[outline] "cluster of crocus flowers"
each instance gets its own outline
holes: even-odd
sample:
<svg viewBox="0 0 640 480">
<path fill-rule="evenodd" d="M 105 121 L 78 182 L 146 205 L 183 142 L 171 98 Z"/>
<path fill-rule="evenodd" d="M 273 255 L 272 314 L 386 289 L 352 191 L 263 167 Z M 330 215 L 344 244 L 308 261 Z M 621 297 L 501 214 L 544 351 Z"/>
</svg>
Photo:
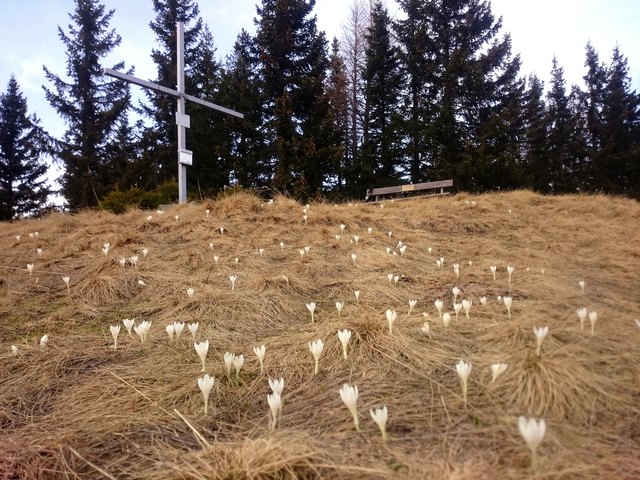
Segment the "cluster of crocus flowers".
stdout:
<svg viewBox="0 0 640 480">
<path fill-rule="evenodd" d="M 144 343 L 146 341 L 148 333 L 149 333 L 151 325 L 152 322 L 148 321 L 142 321 L 139 325 L 135 326 L 134 325 L 134 330 L 141 340 L 141 343 Z"/>
</svg>

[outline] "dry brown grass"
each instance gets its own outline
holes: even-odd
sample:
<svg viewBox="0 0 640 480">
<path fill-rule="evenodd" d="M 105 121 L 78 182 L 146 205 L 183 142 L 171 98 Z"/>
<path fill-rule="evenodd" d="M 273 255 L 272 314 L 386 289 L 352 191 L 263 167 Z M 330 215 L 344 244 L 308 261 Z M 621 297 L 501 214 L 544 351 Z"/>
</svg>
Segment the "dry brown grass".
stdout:
<svg viewBox="0 0 640 480">
<path fill-rule="evenodd" d="M 633 320 L 640 317 L 640 206 L 633 200 L 600 196 L 544 197 L 526 192 L 427 199 L 348 205 L 312 204 L 304 225 L 301 205 L 282 197 L 269 206 L 244 193 L 213 202 L 176 207 L 163 214 L 133 211 L 121 216 L 92 212 L 4 224 L 0 238 L 0 478 L 236 479 L 353 478 L 489 479 L 530 477 L 529 455 L 516 427 L 518 415 L 545 417 L 548 432 L 540 448 L 541 464 L 537 479 L 640 478 L 640 331 Z M 171 343 L 163 327 L 173 321 L 199 321 L 198 339 L 211 340 L 206 370 L 217 378 L 207 416 L 196 382 L 201 368 L 190 333 Z M 444 329 L 432 302 L 441 297 L 450 313 L 453 285 L 474 302 L 469 321 L 462 316 Z M 276 432 L 268 431 L 267 377 L 285 377 L 283 417 Z M 147 344 L 121 331 L 118 349 L 114 352 L 108 326 L 130 317 L 154 321 Z M 357 433 L 337 391 L 344 382 L 358 385 L 361 432 Z M 225 352 L 243 353 L 246 359 L 240 382 L 226 377 L 222 357 Z M 468 407 L 464 405 L 454 365 L 460 358 L 472 363 Z M 390 440 L 384 444 L 367 410 L 388 405 Z M 575 309 L 582 304 L 599 313 L 594 335 L 580 329 Z M 318 375 L 313 375 L 313 360 L 306 343 L 317 338 L 326 341 Z M 536 357 L 533 326 L 550 326 L 540 359 Z M 335 332 L 344 327 L 354 331 L 345 362 Z M 490 363 L 506 362 L 510 367 L 495 383 L 491 383 Z M 265 374 L 261 375 L 252 347 L 266 344 Z M 384 313 L 388 307 L 399 312 L 392 337 L 389 333 Z M 514 298 L 511 321 L 496 296 L 509 294 Z M 395 248 L 399 239 L 408 245 L 405 256 L 385 254 L 386 246 Z M 120 266 L 117 258 L 139 254 L 138 268 Z M 424 310 L 430 315 L 431 337 L 421 332 Z M 305 303 L 316 301 L 316 323 L 312 324 Z M 507 283 L 506 265 L 516 265 L 511 286 Z M 403 275 L 396 286 L 387 282 L 387 273 Z M 52 338 L 44 350 L 37 343 L 45 332 Z M 334 307 L 337 300 L 347 302 L 341 318 Z M 456 280 L 450 265 L 461 263 L 461 278 Z M 407 315 L 409 298 L 419 301 L 411 316 Z M 229 274 L 238 274 L 236 290 L 231 292 Z M 104 241 L 112 244 L 107 259 L 100 251 Z M 492 280 L 489 265 L 499 265 L 497 281 Z M 341 223 L 347 227 L 339 242 L 334 239 Z M 306 245 L 312 248 L 303 260 L 298 250 Z M 437 269 L 435 259 L 445 256 L 445 268 Z M 71 275 L 70 293 L 60 278 Z M 584 295 L 577 286 L 580 279 L 587 281 Z M 16 358 L 10 352 L 12 343 L 21 350 Z M 185 292 L 189 286 L 197 291 L 191 300 Z M 349 243 L 355 233 L 361 235 L 358 245 Z M 31 278 L 26 263 L 36 264 Z M 361 290 L 359 306 L 352 291 Z"/>
</svg>

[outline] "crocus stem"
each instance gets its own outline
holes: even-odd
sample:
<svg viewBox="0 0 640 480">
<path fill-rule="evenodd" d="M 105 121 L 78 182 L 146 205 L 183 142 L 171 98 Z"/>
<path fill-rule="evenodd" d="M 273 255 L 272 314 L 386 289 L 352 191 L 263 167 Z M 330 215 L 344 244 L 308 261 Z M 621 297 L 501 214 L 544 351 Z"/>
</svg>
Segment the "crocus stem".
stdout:
<svg viewBox="0 0 640 480">
<path fill-rule="evenodd" d="M 208 398 L 205 398 L 204 411 L 205 414 L 209 413 L 208 412 Z"/>
<path fill-rule="evenodd" d="M 353 412 L 353 416 L 355 425 L 356 431 L 360 431 L 359 423 L 358 419 L 357 412 Z"/>
<path fill-rule="evenodd" d="M 317 374 L 318 374 L 318 360 L 315 361 L 315 366 L 314 373 Z"/>
<path fill-rule="evenodd" d="M 537 448 L 532 450 L 531 455 L 531 465 L 533 472 L 537 472 L 539 464 L 539 460 L 537 452 Z"/>
</svg>

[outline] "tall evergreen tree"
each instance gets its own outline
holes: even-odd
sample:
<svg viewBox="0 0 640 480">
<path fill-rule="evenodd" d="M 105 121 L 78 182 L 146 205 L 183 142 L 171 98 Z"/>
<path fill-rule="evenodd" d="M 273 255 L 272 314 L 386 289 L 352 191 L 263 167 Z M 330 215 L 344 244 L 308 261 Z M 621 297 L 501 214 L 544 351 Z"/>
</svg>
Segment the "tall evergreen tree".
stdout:
<svg viewBox="0 0 640 480">
<path fill-rule="evenodd" d="M 114 139 L 119 125 L 123 120 L 130 105 L 130 92 L 127 83 L 115 80 L 106 80 L 102 72 L 101 59 L 109 54 L 121 41 L 115 31 L 107 28 L 115 10 L 105 11 L 105 7 L 96 0 L 75 0 L 75 11 L 69 15 L 72 22 L 68 27 L 68 33 L 59 27 L 59 36 L 67 49 L 67 80 L 44 68 L 47 80 L 52 83 L 52 88 L 44 87 L 47 99 L 67 124 L 67 130 L 62 139 L 57 142 L 56 154 L 61 160 L 65 168 L 62 180 L 62 191 L 71 209 L 95 205 L 100 197 L 112 189 L 120 172 L 114 176 L 110 159 L 104 152 Z M 124 69 L 124 62 L 112 66 L 116 69 Z"/>
<path fill-rule="evenodd" d="M 27 112 L 27 101 L 20 90 L 17 80 L 12 75 L 9 81 L 6 92 L 0 95 L 0 220 L 10 220 L 18 216 L 35 212 L 45 204 L 50 190 L 44 177 L 47 171 L 47 166 L 40 156 L 39 141 L 43 133 L 38 124 L 38 118 L 34 115 L 29 116 Z"/>
<path fill-rule="evenodd" d="M 596 164 L 596 175 L 604 191 L 615 193 L 628 193 L 635 196 L 640 196 L 640 97 L 631 87 L 627 60 L 617 46 L 613 49 L 611 64 L 608 71 L 602 115 L 604 123 L 603 131 L 602 154 Z"/>
<path fill-rule="evenodd" d="M 517 78 L 520 62 L 518 57 L 511 57 L 511 44 L 509 36 L 498 37 L 503 20 L 494 18 L 488 0 L 426 0 L 424 14 L 430 21 L 429 35 L 426 52 L 427 80 L 431 87 L 431 99 L 429 128 L 431 164 L 428 173 L 431 178 L 453 178 L 460 188 L 478 188 L 474 166 L 477 162 L 488 163 L 488 158 L 478 158 L 479 136 L 486 135 L 479 130 L 484 122 L 504 123 L 504 128 L 510 129 L 508 117 L 514 118 L 518 93 L 522 86 Z"/>
<path fill-rule="evenodd" d="M 350 138 L 349 132 L 348 85 L 347 74 L 345 65 L 337 38 L 334 38 L 331 49 L 330 64 L 330 71 L 327 81 L 326 89 L 336 140 L 340 153 L 340 166 L 338 174 L 337 184 L 340 189 L 343 185 L 345 175 L 349 175 L 349 168 L 345 163 L 345 150 Z"/>
<path fill-rule="evenodd" d="M 156 37 L 156 41 L 159 47 L 153 50 L 151 56 L 157 68 L 157 75 L 155 82 L 161 85 L 172 86 L 176 84 L 177 73 L 176 26 L 178 22 L 184 22 L 185 72 L 185 86 L 189 94 L 198 96 L 200 92 L 193 90 L 192 70 L 199 60 L 198 56 L 202 51 L 202 37 L 203 23 L 199 15 L 199 9 L 195 0 L 153 0 L 153 6 L 156 16 L 149 24 Z M 143 107 L 144 112 L 151 118 L 153 123 L 145 132 L 144 144 L 145 148 L 144 161 L 146 168 L 147 187 L 153 187 L 177 174 L 177 129 L 175 121 L 176 99 L 167 95 L 148 91 L 147 94 L 150 104 Z M 198 155 L 194 151 L 194 164 L 198 159 Z"/>
<path fill-rule="evenodd" d="M 360 174 L 360 185 L 362 189 L 375 185 L 386 185 L 398 183 L 402 167 L 399 163 L 400 151 L 400 139 L 399 134 L 400 118 L 398 105 L 402 79 L 400 70 L 399 53 L 397 47 L 392 43 L 391 22 L 387 9 L 379 2 L 374 5 L 371 16 L 371 25 L 366 36 L 366 65 L 363 74 L 365 83 L 366 101 L 368 108 L 364 126 L 364 141 L 362 149 L 362 170 Z"/>
<path fill-rule="evenodd" d="M 262 82 L 269 114 L 267 119 L 276 166 L 274 184 L 277 188 L 305 196 L 312 196 L 320 192 L 328 175 L 335 174 L 340 153 L 335 142 L 328 101 L 324 89 L 326 75 L 329 65 L 327 54 L 327 43 L 324 33 L 318 31 L 316 15 L 312 15 L 316 0 L 263 0 L 257 8 L 258 17 L 255 21 L 257 26 L 256 45 L 260 60 Z"/>
<path fill-rule="evenodd" d="M 228 57 L 221 81 L 221 103 L 244 114 L 244 119 L 225 117 L 227 146 L 225 148 L 229 159 L 230 179 L 234 182 L 247 187 L 263 187 L 273 178 L 273 166 L 270 162 L 264 124 L 265 110 L 264 95 L 259 73 L 259 63 L 254 40 L 248 32 L 242 30 L 235 42 L 232 53 Z"/>
<path fill-rule="evenodd" d="M 586 140 L 587 147 L 592 158 L 597 157 L 602 148 L 603 124 L 602 112 L 604 105 L 605 89 L 607 78 L 606 66 L 600 62 L 598 55 L 592 44 L 588 42 L 586 48 L 586 54 L 585 65 L 587 72 L 583 78 L 586 86 L 585 99 L 587 106 L 587 111 L 586 120 L 588 131 L 588 136 Z"/>
<path fill-rule="evenodd" d="M 406 18 L 400 20 L 395 23 L 394 28 L 401 47 L 402 68 L 406 83 L 402 93 L 404 115 L 403 130 L 406 137 L 406 153 L 409 163 L 409 174 L 412 184 L 426 180 L 425 166 L 433 159 L 428 158 L 429 150 L 427 143 L 429 138 L 430 102 L 433 86 L 430 82 L 428 63 L 429 59 L 429 30 L 431 21 L 426 3 L 422 0 L 399 0 L 399 4 L 406 14 Z"/>
<path fill-rule="evenodd" d="M 554 56 L 552 65 L 550 90 L 547 94 L 547 122 L 549 126 L 548 135 L 549 179 L 551 183 L 543 190 L 552 193 L 566 193 L 574 191 L 576 186 L 574 176 L 574 170 L 572 146 L 573 129 L 572 124 L 573 120 L 566 91 L 566 85 L 564 77 L 564 69 L 560 67 L 556 58 Z"/>
<path fill-rule="evenodd" d="M 551 181 L 549 174 L 549 163 L 547 139 L 547 120 L 546 105 L 544 99 L 544 83 L 535 75 L 531 75 L 528 80 L 527 89 L 524 96 L 523 117 L 525 124 L 525 135 L 523 147 L 524 153 L 523 185 L 538 192 L 548 192 Z"/>
</svg>

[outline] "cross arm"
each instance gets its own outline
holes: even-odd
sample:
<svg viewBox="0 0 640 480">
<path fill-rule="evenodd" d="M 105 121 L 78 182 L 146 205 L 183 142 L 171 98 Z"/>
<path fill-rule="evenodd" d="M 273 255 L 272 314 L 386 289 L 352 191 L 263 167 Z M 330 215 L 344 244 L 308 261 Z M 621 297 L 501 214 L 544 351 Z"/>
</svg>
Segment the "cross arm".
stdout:
<svg viewBox="0 0 640 480">
<path fill-rule="evenodd" d="M 244 118 L 243 114 L 216 104 L 178 91 L 167 87 L 126 74 L 122 73 L 110 68 L 104 68 L 104 74 L 146 88 L 170 95 L 177 98 L 182 97 L 190 101 L 239 118 Z"/>
</svg>

